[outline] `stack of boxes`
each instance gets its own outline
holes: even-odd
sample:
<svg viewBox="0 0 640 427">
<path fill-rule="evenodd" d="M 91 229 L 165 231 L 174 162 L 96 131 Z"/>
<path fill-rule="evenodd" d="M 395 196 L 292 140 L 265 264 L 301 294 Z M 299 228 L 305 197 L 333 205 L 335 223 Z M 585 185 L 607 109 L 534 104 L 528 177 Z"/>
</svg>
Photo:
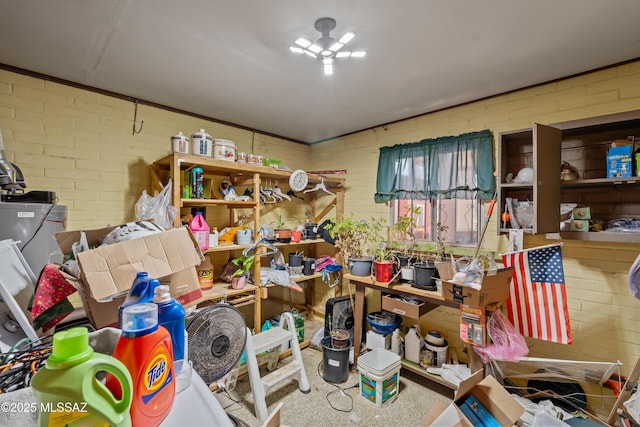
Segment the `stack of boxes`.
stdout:
<svg viewBox="0 0 640 427">
<path fill-rule="evenodd" d="M 633 154 L 634 138 L 630 137 L 626 140 L 617 140 L 613 142 L 608 150 L 607 157 L 607 178 L 625 178 L 634 176 L 638 176 L 638 159 L 633 159 L 634 153 Z M 636 153 L 635 156 L 640 157 L 640 153 Z M 634 163 L 637 167 L 633 167 Z"/>
<path fill-rule="evenodd" d="M 572 217 L 570 227 L 570 231 L 587 232 L 589 231 L 589 225 L 591 217 L 590 211 L 590 207 L 575 207 L 572 212 Z"/>
</svg>

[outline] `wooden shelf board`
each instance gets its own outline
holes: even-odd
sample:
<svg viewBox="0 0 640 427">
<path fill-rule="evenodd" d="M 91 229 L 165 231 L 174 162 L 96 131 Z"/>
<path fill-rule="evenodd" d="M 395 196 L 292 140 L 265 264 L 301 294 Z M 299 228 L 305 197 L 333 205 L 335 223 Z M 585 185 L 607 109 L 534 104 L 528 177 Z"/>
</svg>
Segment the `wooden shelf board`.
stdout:
<svg viewBox="0 0 640 427">
<path fill-rule="evenodd" d="M 457 390 L 457 386 L 448 382 L 443 380 L 441 376 L 435 375 L 428 372 L 418 364 L 409 361 L 405 359 L 401 359 L 401 367 L 419 375 L 441 385 L 453 390 Z"/>
</svg>

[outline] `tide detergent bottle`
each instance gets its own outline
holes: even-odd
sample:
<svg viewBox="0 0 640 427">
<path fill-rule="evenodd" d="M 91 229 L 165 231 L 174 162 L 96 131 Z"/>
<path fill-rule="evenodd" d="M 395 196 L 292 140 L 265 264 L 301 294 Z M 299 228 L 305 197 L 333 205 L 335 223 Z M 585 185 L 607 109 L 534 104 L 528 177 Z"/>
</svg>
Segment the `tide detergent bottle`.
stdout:
<svg viewBox="0 0 640 427">
<path fill-rule="evenodd" d="M 132 379 L 126 366 L 113 357 L 95 352 L 89 345 L 87 327 L 78 327 L 55 333 L 53 337 L 52 352 L 45 364 L 33 377 L 31 385 L 39 405 L 39 426 L 100 426 L 104 425 L 124 427 L 131 427 L 130 409 L 132 398 Z M 96 376 L 100 372 L 106 372 L 120 389 L 119 397 L 115 397 Z"/>
<path fill-rule="evenodd" d="M 176 386 L 171 337 L 168 331 L 158 324 L 158 306 L 153 303 L 142 303 L 125 307 L 123 311 L 122 334 L 114 350 L 113 356 L 122 362 L 128 369 L 133 381 L 133 397 L 130 413 L 133 426 L 158 426 L 171 410 L 175 398 Z M 107 375 L 106 384 L 117 398 L 119 393 L 119 387 L 112 376 Z"/>
<path fill-rule="evenodd" d="M 160 285 L 160 282 L 156 279 L 149 277 L 147 272 L 138 272 L 134 280 L 125 300 L 119 308 L 118 319 L 118 328 L 122 329 L 122 313 L 125 307 L 139 303 L 150 303 L 153 301 L 155 288 Z"/>
<path fill-rule="evenodd" d="M 159 324 L 167 329 L 170 334 L 172 343 L 175 372 L 179 375 L 182 370 L 182 366 L 185 361 L 185 337 L 186 333 L 185 326 L 185 311 L 182 305 L 175 299 L 170 296 L 170 287 L 165 285 L 161 285 L 155 288 L 155 295 L 153 300 L 158 306 L 158 320 Z"/>
</svg>

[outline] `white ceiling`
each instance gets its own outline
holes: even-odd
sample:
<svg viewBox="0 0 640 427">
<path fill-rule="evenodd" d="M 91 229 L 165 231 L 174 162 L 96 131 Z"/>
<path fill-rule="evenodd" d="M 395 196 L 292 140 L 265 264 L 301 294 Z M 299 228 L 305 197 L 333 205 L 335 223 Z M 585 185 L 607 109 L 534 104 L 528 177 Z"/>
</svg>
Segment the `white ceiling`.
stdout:
<svg viewBox="0 0 640 427">
<path fill-rule="evenodd" d="M 190 112 L 303 142 L 311 143 L 500 93 L 572 75 L 640 57 L 640 0 L 627 0 L 217 0 L 0 0 L 0 63 Z M 365 58 L 338 61 L 333 76 L 325 76 L 320 61 L 292 54 L 287 47 L 300 35 L 315 41 L 321 34 L 313 28 L 316 18 L 332 16 L 338 23 L 331 35 L 337 38 L 351 29 L 357 36 L 349 45 L 352 49 L 368 51 Z"/>
</svg>

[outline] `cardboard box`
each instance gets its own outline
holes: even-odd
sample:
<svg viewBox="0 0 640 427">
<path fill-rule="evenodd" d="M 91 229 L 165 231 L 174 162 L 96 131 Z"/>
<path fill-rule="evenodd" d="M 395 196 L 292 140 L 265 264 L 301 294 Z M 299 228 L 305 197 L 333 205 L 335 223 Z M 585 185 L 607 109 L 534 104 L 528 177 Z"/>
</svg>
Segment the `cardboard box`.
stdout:
<svg viewBox="0 0 640 427">
<path fill-rule="evenodd" d="M 188 307 L 196 304 L 202 300 L 202 296 L 195 268 L 204 258 L 189 228 L 181 227 L 139 238 L 99 247 L 77 254 L 81 275 L 76 284 L 86 312 L 93 325 L 98 328 L 116 324 L 118 308 L 123 302 L 138 271 L 147 271 L 150 277 L 158 278 L 161 282 L 170 286 L 172 296 Z M 70 253 L 73 242 L 80 241 L 81 231 L 72 231 L 55 234 L 56 239 L 60 248 L 64 254 Z M 84 231 L 90 247 L 99 245 L 102 238 L 108 234 L 114 227 Z"/>
<path fill-rule="evenodd" d="M 632 177 L 632 146 L 617 146 L 615 147 L 609 148 L 607 155 L 607 178 L 624 177 Z"/>
<path fill-rule="evenodd" d="M 590 231 L 589 230 L 589 220 L 579 220 L 575 219 L 571 221 L 569 231 L 586 232 Z"/>
<path fill-rule="evenodd" d="M 495 378 L 490 375 L 483 379 L 483 371 L 480 370 L 461 383 L 455 393 L 453 403 L 445 408 L 440 404 L 433 406 L 428 414 L 423 426 L 456 426 L 473 427 L 472 422 L 465 416 L 460 407 L 467 399 L 476 400 L 502 426 L 510 426 L 515 424 L 520 417 L 524 414 L 525 410 Z"/>
<path fill-rule="evenodd" d="M 480 290 L 476 290 L 471 287 L 449 281 L 442 280 L 443 294 L 445 300 L 464 304 L 475 307 L 487 306 L 491 304 L 505 301 L 509 297 L 510 291 L 510 284 L 513 271 L 513 267 L 499 269 L 493 274 L 485 274 L 482 279 Z"/>
<path fill-rule="evenodd" d="M 425 302 L 419 301 L 419 304 L 415 304 L 395 298 L 393 295 L 382 295 L 382 309 L 391 312 L 414 319 L 419 319 L 424 314 L 429 311 L 429 307 Z"/>
</svg>

